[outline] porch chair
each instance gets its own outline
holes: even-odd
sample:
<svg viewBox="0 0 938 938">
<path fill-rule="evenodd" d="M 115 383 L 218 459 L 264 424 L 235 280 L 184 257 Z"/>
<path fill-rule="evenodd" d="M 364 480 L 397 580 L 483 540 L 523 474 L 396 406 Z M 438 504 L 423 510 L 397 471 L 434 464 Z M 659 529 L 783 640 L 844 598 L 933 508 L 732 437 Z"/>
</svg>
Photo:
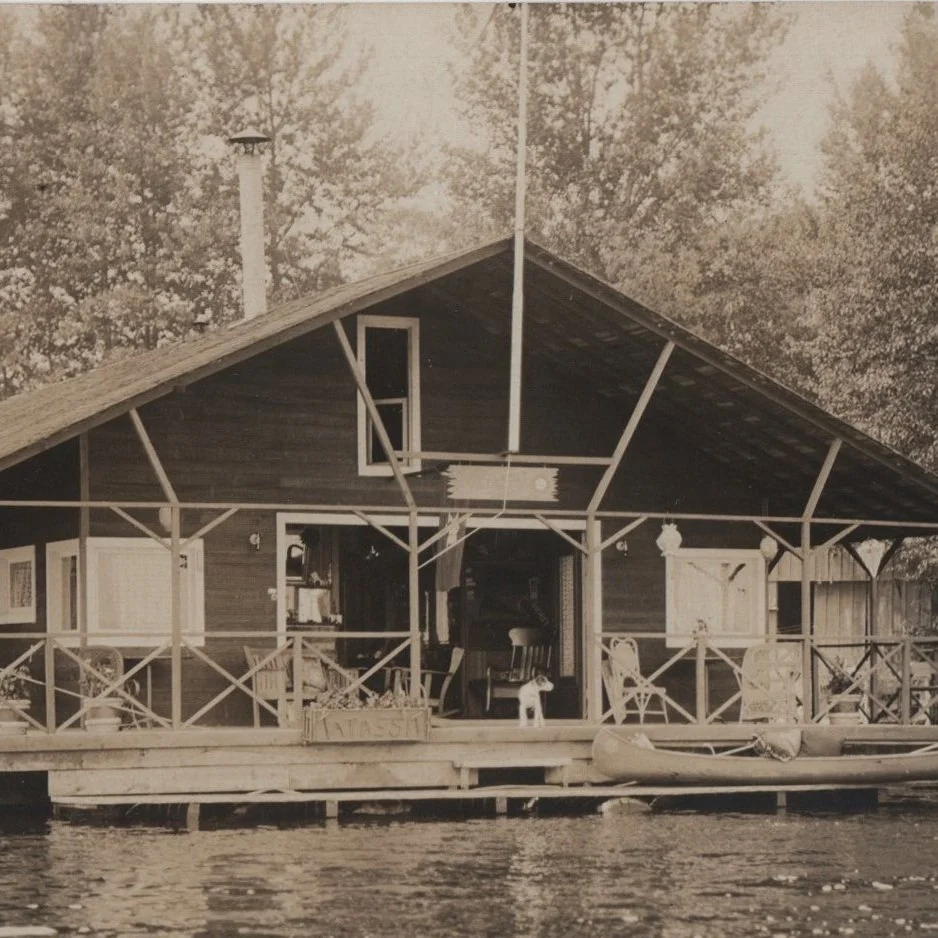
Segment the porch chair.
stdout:
<svg viewBox="0 0 938 938">
<path fill-rule="evenodd" d="M 758 721 L 779 722 L 799 722 L 801 717 L 801 700 L 800 696 L 802 667 L 800 644 L 790 642 L 769 642 L 749 646 L 744 653 L 740 672 L 737 676 L 741 695 L 740 722 Z"/>
<path fill-rule="evenodd" d="M 288 649 L 275 649 L 244 646 L 244 653 L 249 669 L 256 669 L 249 679 L 252 692 L 253 726 L 260 727 L 260 707 L 258 698 L 268 701 L 277 701 L 278 724 L 286 723 L 289 717 L 289 704 L 294 697 L 289 688 L 292 651 Z"/>
<path fill-rule="evenodd" d="M 667 723 L 669 719 L 666 688 L 652 683 L 641 673 L 639 652 L 636 640 L 630 637 L 615 637 L 610 640 L 608 654 L 602 663 L 601 671 L 603 681 L 612 711 L 613 718 L 617 724 L 624 722 L 631 715 L 636 715 L 643 724 L 647 715 L 659 715 Z"/>
<path fill-rule="evenodd" d="M 491 666 L 486 669 L 486 712 L 491 711 L 495 699 L 516 699 L 519 688 L 539 673 L 549 674 L 552 648 L 544 633 L 540 628 L 528 627 L 516 627 L 509 630 L 508 634 L 511 645 L 511 660 L 508 670 L 495 670 Z"/>
<path fill-rule="evenodd" d="M 429 704 L 432 714 L 441 717 L 451 716 L 460 712 L 460 708 L 445 709 L 448 692 L 455 676 L 465 656 L 465 650 L 455 645 L 452 649 L 449 665 L 446 671 L 427 669 L 421 670 L 423 699 Z M 396 693 L 412 696 L 409 685 L 409 667 L 395 667 L 387 671 L 386 686 Z"/>
</svg>

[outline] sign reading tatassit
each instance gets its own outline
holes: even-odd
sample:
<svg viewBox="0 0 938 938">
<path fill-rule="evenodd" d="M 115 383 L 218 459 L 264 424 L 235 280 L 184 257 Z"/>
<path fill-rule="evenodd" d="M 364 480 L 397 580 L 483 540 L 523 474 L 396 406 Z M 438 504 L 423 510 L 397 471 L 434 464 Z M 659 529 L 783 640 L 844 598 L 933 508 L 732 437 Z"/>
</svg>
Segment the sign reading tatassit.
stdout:
<svg viewBox="0 0 938 938">
<path fill-rule="evenodd" d="M 448 498 L 456 500 L 554 502 L 558 500 L 556 468 L 471 465 L 454 465 L 444 473 L 448 481 Z"/>
</svg>

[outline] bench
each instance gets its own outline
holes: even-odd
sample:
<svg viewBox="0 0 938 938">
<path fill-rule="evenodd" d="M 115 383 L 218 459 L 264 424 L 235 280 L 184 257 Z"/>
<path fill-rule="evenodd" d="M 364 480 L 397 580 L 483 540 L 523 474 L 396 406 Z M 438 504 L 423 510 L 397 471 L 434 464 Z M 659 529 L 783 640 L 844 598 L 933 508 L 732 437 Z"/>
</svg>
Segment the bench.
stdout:
<svg viewBox="0 0 938 938">
<path fill-rule="evenodd" d="M 563 770 L 570 765 L 572 760 L 567 757 L 514 756 L 498 758 L 469 758 L 453 761 L 454 768 L 458 769 L 460 773 L 459 788 L 468 789 L 478 777 L 478 770 L 542 768 L 547 769 L 555 768 Z M 566 771 L 561 773 L 561 784 L 566 786 Z"/>
</svg>

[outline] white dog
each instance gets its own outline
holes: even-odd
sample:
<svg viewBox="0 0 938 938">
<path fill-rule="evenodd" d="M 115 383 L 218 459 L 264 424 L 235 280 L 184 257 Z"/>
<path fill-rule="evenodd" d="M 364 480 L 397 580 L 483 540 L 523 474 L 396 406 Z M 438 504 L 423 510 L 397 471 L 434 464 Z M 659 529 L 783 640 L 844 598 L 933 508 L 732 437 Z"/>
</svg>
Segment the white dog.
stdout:
<svg viewBox="0 0 938 938">
<path fill-rule="evenodd" d="M 531 680 L 521 686 L 518 691 L 519 709 L 519 727 L 525 727 L 529 725 L 528 719 L 530 713 L 532 718 L 532 726 L 542 728 L 545 724 L 540 694 L 554 690 L 554 685 L 544 674 L 538 674 Z"/>
</svg>

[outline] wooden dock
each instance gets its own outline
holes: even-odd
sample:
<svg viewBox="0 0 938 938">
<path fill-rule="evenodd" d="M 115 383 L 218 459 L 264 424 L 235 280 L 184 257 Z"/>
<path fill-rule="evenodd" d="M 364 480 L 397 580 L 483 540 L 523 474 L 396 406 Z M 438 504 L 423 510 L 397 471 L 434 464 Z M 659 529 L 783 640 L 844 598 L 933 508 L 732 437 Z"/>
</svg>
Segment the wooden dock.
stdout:
<svg viewBox="0 0 938 938">
<path fill-rule="evenodd" d="M 340 804 L 352 802 L 493 802 L 495 813 L 506 813 L 512 801 L 550 800 L 595 801 L 626 797 L 645 800 L 707 795 L 774 795 L 782 808 L 789 793 L 869 789 L 864 785 L 722 786 L 714 787 L 613 785 L 591 765 L 591 746 L 597 727 L 580 721 L 555 721 L 542 728 L 520 728 L 511 722 L 480 721 L 435 721 L 427 742 L 303 743 L 300 730 L 209 728 L 183 732 L 147 729 L 98 734 L 77 730 L 52 735 L 40 734 L 0 737 L 0 757 L 5 773 L 47 773 L 49 798 L 54 807 L 82 809 L 120 805 L 322 804 L 324 817 L 337 816 Z M 741 724 L 701 726 L 646 724 L 639 728 L 660 745 L 724 746 L 749 740 L 754 727 Z M 846 747 L 903 747 L 938 741 L 938 727 L 852 726 L 839 731 Z"/>
</svg>

